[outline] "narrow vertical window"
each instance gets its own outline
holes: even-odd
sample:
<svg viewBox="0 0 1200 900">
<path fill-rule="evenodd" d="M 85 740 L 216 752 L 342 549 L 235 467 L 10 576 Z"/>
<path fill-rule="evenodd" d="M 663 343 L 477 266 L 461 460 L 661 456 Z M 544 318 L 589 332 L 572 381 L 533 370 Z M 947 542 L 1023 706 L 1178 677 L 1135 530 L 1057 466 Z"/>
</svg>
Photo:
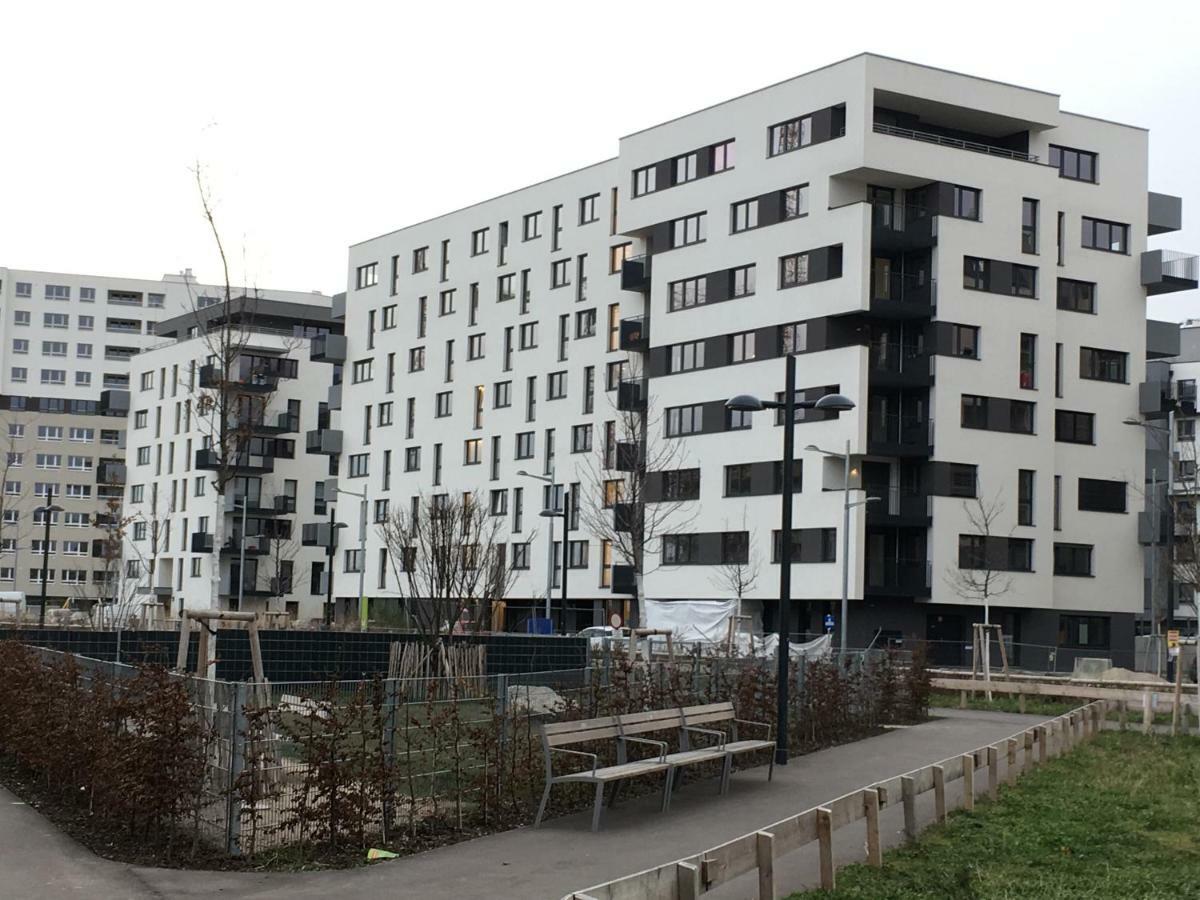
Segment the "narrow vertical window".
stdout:
<svg viewBox="0 0 1200 900">
<path fill-rule="evenodd" d="M 1038 221 L 1039 205 L 1037 199 L 1023 198 L 1022 203 L 1021 246 L 1022 253 L 1031 254 L 1038 254 Z"/>
<path fill-rule="evenodd" d="M 1019 388 L 1030 390 L 1036 389 L 1036 368 L 1037 336 L 1032 334 L 1022 333 L 1020 337 L 1019 350 Z"/>
</svg>

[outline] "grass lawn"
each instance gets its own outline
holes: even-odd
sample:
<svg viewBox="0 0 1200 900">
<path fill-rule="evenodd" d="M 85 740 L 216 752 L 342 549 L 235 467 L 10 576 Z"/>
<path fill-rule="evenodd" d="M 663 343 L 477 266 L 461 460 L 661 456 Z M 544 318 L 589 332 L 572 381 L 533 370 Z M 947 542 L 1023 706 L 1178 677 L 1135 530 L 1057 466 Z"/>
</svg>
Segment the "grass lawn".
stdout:
<svg viewBox="0 0 1200 900">
<path fill-rule="evenodd" d="M 1168 738 L 1110 731 L 1021 778 L 1016 787 L 1002 790 L 998 802 L 980 801 L 973 813 L 955 812 L 945 825 L 929 827 L 915 844 L 886 853 L 882 870 L 856 864 L 838 871 L 836 892 L 810 891 L 791 898 L 857 898 L 875 900 L 1033 898 L 1084 898 L 1122 900 L 1200 896 L 1200 739 L 1192 737 Z"/>
<path fill-rule="evenodd" d="M 1062 700 L 1040 695 L 1026 695 L 1025 714 L 1041 716 L 1058 716 L 1078 707 L 1081 701 L 1077 699 Z M 1018 696 L 993 692 L 993 700 L 989 702 L 984 692 L 980 691 L 973 698 L 968 691 L 967 708 L 974 710 L 1020 713 Z M 957 708 L 960 704 L 960 692 L 936 691 L 930 695 L 930 707 Z M 1128 708 L 1127 720 L 1132 728 L 1140 727 L 1142 720 L 1142 711 L 1139 705 L 1134 704 Z M 1159 725 L 1171 725 L 1172 714 L 1168 711 L 1153 714 L 1153 723 Z M 1189 731 L 1196 723 L 1194 715 L 1181 719 L 1181 727 Z M 1107 719 L 1114 722 L 1120 720 L 1117 709 L 1109 709 Z M 1189 686 L 1187 698 L 1194 697 L 1194 686 Z"/>
</svg>

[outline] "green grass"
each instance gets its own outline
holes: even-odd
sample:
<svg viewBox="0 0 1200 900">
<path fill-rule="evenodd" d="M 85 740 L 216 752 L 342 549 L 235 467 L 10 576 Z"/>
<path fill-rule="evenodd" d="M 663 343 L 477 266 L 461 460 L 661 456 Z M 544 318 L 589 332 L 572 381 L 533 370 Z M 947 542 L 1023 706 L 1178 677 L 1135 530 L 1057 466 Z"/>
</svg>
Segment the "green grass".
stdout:
<svg viewBox="0 0 1200 900">
<path fill-rule="evenodd" d="M 993 692 L 993 700 L 989 702 L 981 690 L 973 696 L 968 691 L 967 698 L 967 709 L 1016 713 L 1020 712 L 1018 696 Z M 1025 713 L 1030 715 L 1047 716 L 1058 716 L 1078 707 L 1080 700 L 1063 701 L 1036 695 L 1027 695 L 1025 702 Z M 960 708 L 960 692 L 936 691 L 931 694 L 930 707 Z"/>
<path fill-rule="evenodd" d="M 913 845 L 886 853 L 882 870 L 854 864 L 837 872 L 837 891 L 796 893 L 792 898 L 841 898 L 847 900 L 914 900 L 919 897 L 970 900 L 1088 898 L 1093 900 L 1190 897 L 1200 896 L 1200 767 L 1200 739 L 1192 737 L 1168 738 L 1110 731 L 1023 777 L 1013 789 L 1002 788 L 998 802 L 981 801 L 973 813 L 955 812 L 945 825 L 930 827 Z"/>
</svg>

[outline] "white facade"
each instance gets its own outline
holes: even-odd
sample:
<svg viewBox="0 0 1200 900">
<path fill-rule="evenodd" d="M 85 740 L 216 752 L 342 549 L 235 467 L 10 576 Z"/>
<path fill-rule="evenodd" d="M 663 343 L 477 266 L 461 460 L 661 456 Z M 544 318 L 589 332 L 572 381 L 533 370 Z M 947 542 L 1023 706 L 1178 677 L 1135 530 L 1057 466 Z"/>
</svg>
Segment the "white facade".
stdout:
<svg viewBox="0 0 1200 900">
<path fill-rule="evenodd" d="M 802 448 L 850 449 L 858 481 L 882 501 L 852 511 L 849 555 L 852 642 L 865 644 L 875 633 L 960 642 L 982 611 L 951 587 L 968 526 L 963 484 L 996 510 L 989 551 L 1004 559 L 1011 585 L 992 613 L 1017 640 L 1100 649 L 1131 643 L 1133 615 L 1143 606 L 1134 498 L 1117 501 L 1143 480 L 1142 436 L 1120 422 L 1138 412 L 1138 384 L 1145 364 L 1144 252 L 1149 228 L 1146 131 L 1061 111 L 1054 95 L 865 54 L 623 138 L 616 158 L 350 247 L 345 325 L 349 344 L 341 416 L 348 453 L 369 457 L 343 485 L 400 504 L 419 494 L 506 491 L 511 542 L 521 545 L 538 529 L 511 598 L 524 601 L 544 591 L 546 542 L 539 484 L 516 471 L 548 474 L 547 431 L 553 429 L 555 481 L 588 485 L 589 453 L 572 453 L 572 428 L 591 424 L 593 445 L 600 446 L 617 398 L 605 383 L 608 366 L 630 357 L 629 373 L 648 373 L 648 442 L 683 441 L 676 467 L 699 470 L 699 492 L 687 504 L 678 532 L 701 536 L 649 546 L 642 594 L 659 600 L 728 597 L 719 575 L 724 533 L 745 531 L 760 565 L 752 600 L 763 601 L 769 622 L 779 579 L 771 544 L 778 527 L 779 490 L 731 488 L 731 466 L 779 461 L 784 434 L 768 413 L 757 413 L 748 429 L 730 429 L 720 405 L 736 392 L 772 398 L 783 389 L 782 341 L 797 349 L 798 385 L 811 398 L 836 389 L 858 404 L 837 418 L 811 417 L 795 426 L 803 483 L 794 508 L 801 550 L 792 575 L 802 630 L 815 629 L 841 597 L 841 462 Z M 569 539 L 588 542 L 586 563 L 569 576 L 576 626 L 624 609 L 601 565 L 606 549 L 582 527 Z M 395 596 L 376 535 L 369 535 L 367 593 L 376 598 Z M 620 351 L 616 318 L 649 315 L 649 349 Z M 626 291 L 610 260 L 619 253 L 647 259 L 648 288 Z M 355 446 L 367 416 L 391 403 L 393 425 L 373 428 L 371 446 Z M 1059 411 L 1088 414 L 1071 420 L 1075 441 L 1055 440 Z M 694 304 L 682 282 L 706 275 L 706 303 Z M 534 433 L 534 458 L 513 458 L 523 432 Z M 548 381 L 565 371 L 566 397 L 548 400 Z M 338 576 L 337 595 L 355 596 L 357 575 Z M 510 382 L 511 405 L 496 409 L 499 382 Z M 697 433 L 675 438 L 664 430 L 682 421 Z M 500 300 L 500 278 L 512 275 L 514 297 Z M 1073 280 L 1066 305 L 1056 302 L 1060 279 Z M 424 369 L 410 372 L 409 357 L 423 347 Z M 525 239 L 530 215 L 540 216 L 540 234 Z M 596 389 L 591 410 L 584 389 L 589 370 Z M 406 455 L 420 453 L 420 470 L 405 471 Z M 749 265 L 755 266 L 754 292 L 742 290 Z M 530 297 L 524 309 L 520 281 L 527 270 Z M 520 349 L 534 322 L 537 347 Z M 517 490 L 522 491 L 523 520 L 514 522 Z M 469 360 L 468 347 L 482 341 L 483 357 Z M 594 310 L 595 334 L 578 326 Z M 782 327 L 806 322 L 802 337 Z M 531 378 L 537 407 L 526 407 Z"/>
</svg>

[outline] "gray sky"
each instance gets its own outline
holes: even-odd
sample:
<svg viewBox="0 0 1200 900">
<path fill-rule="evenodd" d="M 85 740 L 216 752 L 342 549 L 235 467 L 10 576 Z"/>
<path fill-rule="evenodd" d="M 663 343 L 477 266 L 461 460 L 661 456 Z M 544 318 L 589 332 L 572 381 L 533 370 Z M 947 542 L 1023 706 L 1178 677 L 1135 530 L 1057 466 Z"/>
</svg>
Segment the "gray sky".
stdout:
<svg viewBox="0 0 1200 900">
<path fill-rule="evenodd" d="M 210 2 L 200 5 L 111 3 L 7 3 L 0 71 L 7 125 L 0 149 L 0 264 L 23 268 L 151 277 L 190 266 L 201 279 L 218 279 L 217 260 L 200 215 L 191 169 L 198 159 L 207 172 L 224 236 L 237 258 L 234 279 L 276 288 L 342 290 L 348 244 L 615 155 L 619 136 L 866 50 L 1059 93 L 1065 109 L 1151 128 L 1151 189 L 1184 196 L 1185 230 L 1150 244 L 1200 253 L 1200 57 L 1195 50 L 1200 4 L 1194 3 L 884 3 L 575 3 L 398 3 Z M 1200 317 L 1200 291 L 1151 299 L 1150 314 L 1162 318 Z"/>
</svg>

